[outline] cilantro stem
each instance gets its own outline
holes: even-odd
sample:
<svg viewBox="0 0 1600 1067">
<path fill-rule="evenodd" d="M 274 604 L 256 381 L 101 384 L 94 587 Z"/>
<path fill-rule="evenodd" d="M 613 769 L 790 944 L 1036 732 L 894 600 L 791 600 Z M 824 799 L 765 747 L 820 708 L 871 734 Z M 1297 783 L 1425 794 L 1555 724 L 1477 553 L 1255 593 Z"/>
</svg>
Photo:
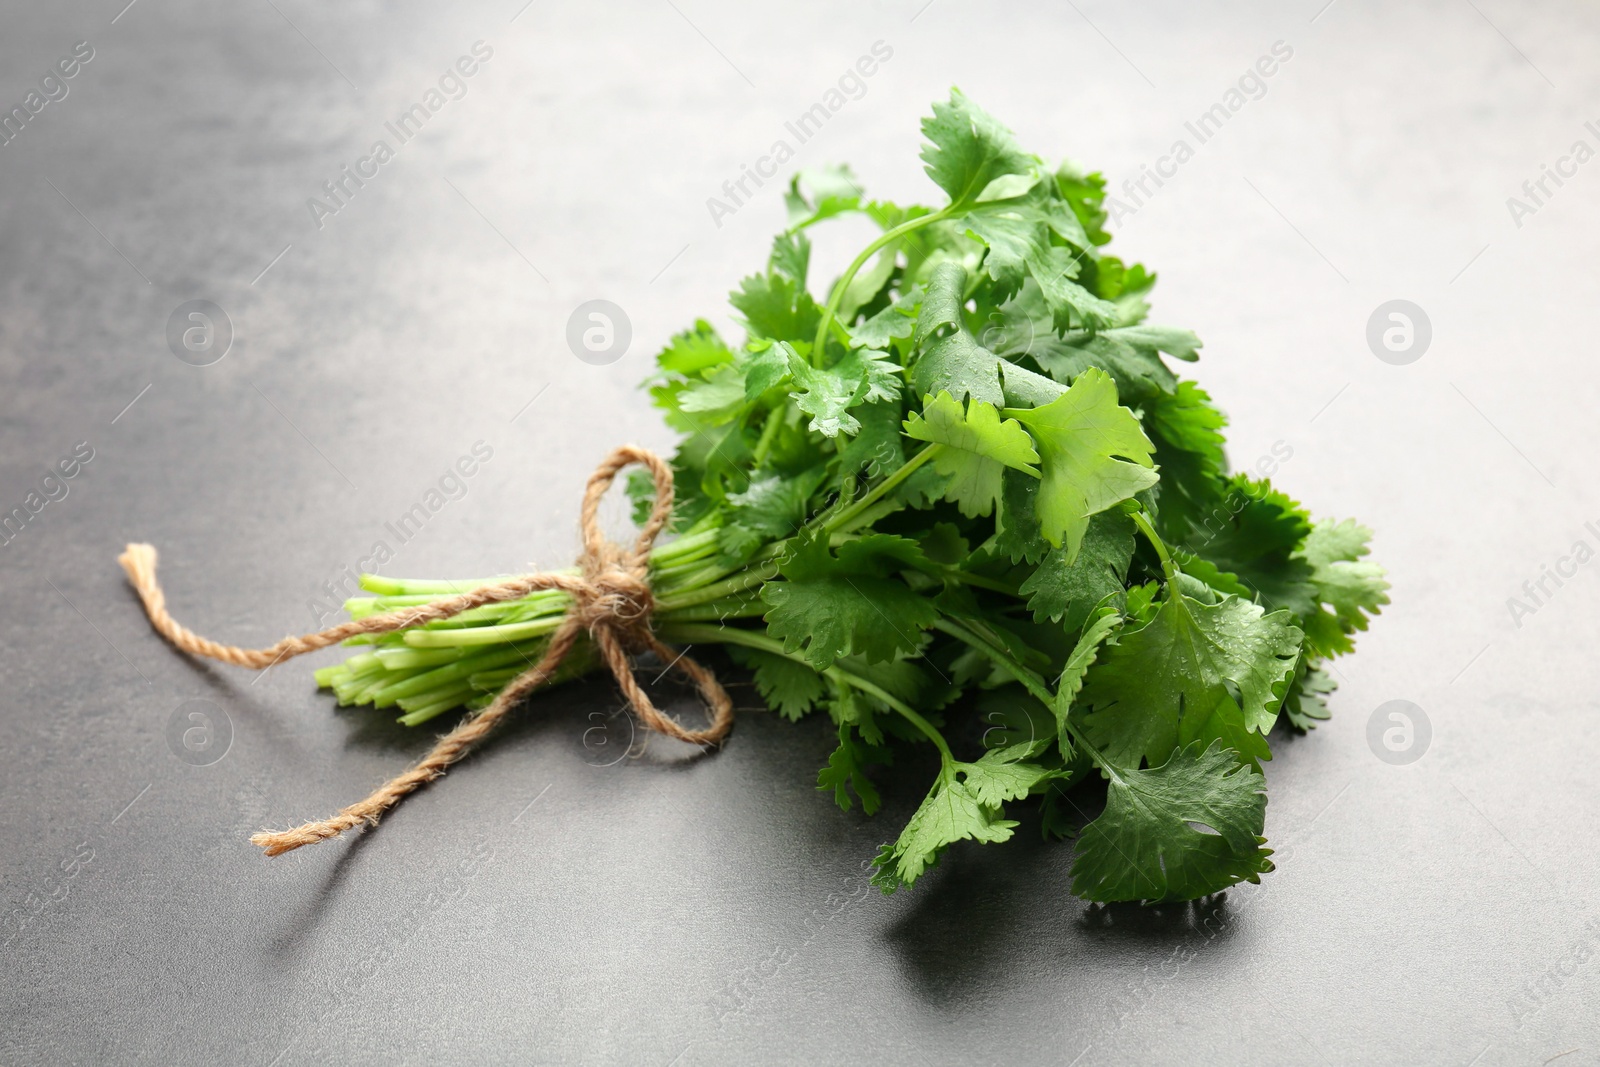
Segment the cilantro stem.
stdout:
<svg viewBox="0 0 1600 1067">
<path fill-rule="evenodd" d="M 897 698 L 872 682 L 835 665 L 824 672 L 839 681 L 850 685 L 882 701 L 916 727 L 934 743 L 941 755 L 941 772 L 947 775 L 953 769 L 956 762 L 942 734 L 922 716 Z"/>
<path fill-rule="evenodd" d="M 759 468 L 769 452 L 773 441 L 783 421 L 785 412 L 784 408 L 774 408 L 768 415 L 753 453 L 753 468 Z"/>
<path fill-rule="evenodd" d="M 1131 511 L 1130 516 L 1143 535 L 1148 539 L 1158 556 L 1169 588 L 1175 588 L 1178 574 L 1178 570 L 1166 546 L 1142 511 Z"/>
<path fill-rule="evenodd" d="M 690 623 L 682 624 L 674 623 L 663 626 L 662 639 L 678 643 L 721 643 L 738 645 L 766 652 L 811 667 L 803 656 L 787 652 L 782 643 L 760 632 L 732 627 L 718 627 Z M 956 763 L 948 744 L 938 729 L 912 708 L 874 683 L 836 664 L 821 673 L 878 699 L 903 717 L 931 740 L 940 753 L 942 773 L 947 773 Z"/>
<path fill-rule="evenodd" d="M 769 563 L 753 567 L 725 579 L 677 596 L 663 598 L 657 601 L 657 610 L 663 613 L 714 601 L 726 596 L 743 592 L 774 577 L 778 571 L 777 563 Z"/>
<path fill-rule="evenodd" d="M 1048 708 L 1054 707 L 1054 697 L 1042 678 L 1034 671 L 1020 663 L 1000 646 L 978 632 L 944 616 L 933 627 L 958 639 L 984 654 L 1009 673 Z M 1088 754 L 1111 777 L 1120 781 L 1122 777 L 1097 748 L 1087 740 L 1068 717 L 1064 723 L 1075 744 Z"/>
<path fill-rule="evenodd" d="M 911 219 L 886 231 L 868 245 L 847 268 L 835 284 L 818 326 L 810 356 L 812 366 L 820 366 L 829 328 L 841 304 L 846 290 L 858 272 L 874 254 L 904 235 L 949 217 L 953 203 L 938 211 Z"/>
<path fill-rule="evenodd" d="M 935 457 L 944 446 L 937 444 L 929 444 L 860 499 L 826 522 L 823 527 L 830 533 L 843 532 L 869 508 L 886 494 L 901 483 L 924 464 Z"/>
</svg>

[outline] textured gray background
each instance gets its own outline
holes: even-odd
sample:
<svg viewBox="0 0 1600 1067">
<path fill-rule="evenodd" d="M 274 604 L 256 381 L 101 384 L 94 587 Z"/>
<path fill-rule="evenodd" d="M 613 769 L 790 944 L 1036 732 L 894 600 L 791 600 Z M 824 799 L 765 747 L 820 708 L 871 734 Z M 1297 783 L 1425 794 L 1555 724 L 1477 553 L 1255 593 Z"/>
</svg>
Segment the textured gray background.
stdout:
<svg viewBox="0 0 1600 1067">
<path fill-rule="evenodd" d="M 1206 4 L 973 5 L 919 0 L 764 8 L 705 0 L 596 5 L 305 3 L 67 2 L 0 12 L 0 104 L 9 109 L 79 39 L 96 57 L 0 156 L 0 511 L 19 505 L 48 465 L 87 440 L 96 458 L 0 555 L 0 876 L 0 1062 L 486 1062 L 697 1064 L 764 1062 L 1530 1064 L 1600 1057 L 1593 648 L 1600 636 L 1591 566 L 1516 626 L 1505 602 L 1600 521 L 1594 352 L 1600 162 L 1588 164 L 1519 228 L 1505 202 L 1600 119 L 1600 12 L 1575 0 Z M 879 820 L 843 814 L 811 788 L 830 731 L 749 712 L 722 754 L 696 761 L 663 745 L 609 766 L 628 741 L 611 686 L 599 682 L 537 700 L 505 734 L 370 835 L 264 861 L 247 832 L 328 813 L 406 763 L 430 735 L 333 707 L 297 661 L 265 675 L 185 661 L 150 632 L 112 559 L 126 539 L 155 541 L 176 615 L 202 632 L 251 645 L 315 625 L 307 602 L 479 439 L 495 456 L 387 570 L 461 578 L 569 560 L 581 481 L 613 443 L 671 444 L 636 386 L 661 340 L 702 313 L 726 323 L 724 297 L 783 221 L 775 183 L 717 228 L 704 204 L 879 39 L 894 56 L 791 164 L 851 161 L 873 195 L 925 199 L 916 120 L 954 82 L 1016 129 L 1026 147 L 1132 177 L 1280 39 L 1294 58 L 1119 231 L 1120 250 L 1161 270 L 1156 319 L 1196 329 L 1208 344 L 1196 374 L 1232 416 L 1232 454 L 1244 466 L 1280 441 L 1294 450 L 1277 481 L 1320 512 L 1370 522 L 1395 601 L 1346 662 L 1331 725 L 1279 746 L 1267 820 L 1281 870 L 1205 909 L 1088 908 L 1067 895 L 1069 848 L 1039 845 L 1031 825 L 1005 848 L 958 847 L 918 890 L 889 899 L 862 892 L 860 864 L 910 810 L 924 768 L 908 766 Z M 480 38 L 494 56 L 411 144 L 319 230 L 305 203 Z M 223 305 L 238 334 L 226 359 L 195 369 L 167 351 L 167 315 L 194 297 Z M 635 342 L 612 367 L 579 363 L 563 342 L 570 310 L 600 296 L 627 309 Z M 1427 309 L 1433 346 L 1409 367 L 1380 363 L 1363 338 L 1373 308 L 1398 296 Z M 1366 742 L 1369 715 L 1392 699 L 1414 700 L 1433 723 L 1431 747 L 1408 767 L 1382 763 Z M 180 762 L 163 733 L 177 707 L 209 699 L 232 721 L 232 749 L 209 767 Z M 817 255 L 836 266 L 862 235 L 846 225 Z"/>
</svg>

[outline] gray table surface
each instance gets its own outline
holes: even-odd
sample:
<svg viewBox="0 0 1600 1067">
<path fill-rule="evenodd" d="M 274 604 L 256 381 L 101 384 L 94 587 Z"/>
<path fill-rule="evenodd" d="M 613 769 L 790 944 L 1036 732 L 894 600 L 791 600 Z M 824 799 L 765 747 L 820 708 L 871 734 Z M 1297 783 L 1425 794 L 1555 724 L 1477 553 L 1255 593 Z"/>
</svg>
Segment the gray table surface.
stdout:
<svg viewBox="0 0 1600 1067">
<path fill-rule="evenodd" d="M 1570 157 L 1578 140 L 1600 149 L 1599 11 L 1576 0 L 1199 4 L 968 5 L 931 0 L 768 7 L 700 0 L 602 5 L 357 3 L 7 3 L 0 34 L 0 107 L 18 105 L 80 40 L 94 54 L 0 153 L 0 510 L 16 507 L 81 443 L 94 457 L 0 552 L 0 877 L 0 1063 L 973 1063 L 1532 1064 L 1600 1057 L 1595 572 L 1574 543 L 1600 548 L 1594 340 L 1600 165 Z M 1368 521 L 1395 600 L 1340 671 L 1332 723 L 1281 746 L 1268 771 L 1278 872 L 1200 909 L 1092 908 L 1068 895 L 1070 849 L 1024 832 L 1012 846 L 955 848 L 925 885 L 888 899 L 863 889 L 861 865 L 917 800 L 909 771 L 878 820 L 840 812 L 812 787 L 830 731 L 749 711 L 723 753 L 702 760 L 659 742 L 633 760 L 614 688 L 602 680 L 537 699 L 501 736 L 370 834 L 267 861 L 244 840 L 251 830 L 329 813 L 403 765 L 429 742 L 376 714 L 336 710 L 300 660 L 262 675 L 184 659 L 151 633 L 112 559 L 128 539 L 156 542 L 175 614 L 202 632 L 252 645 L 316 625 L 314 601 L 479 441 L 493 455 L 385 569 L 390 574 L 471 577 L 569 561 L 582 480 L 614 443 L 672 444 L 636 386 L 662 340 L 700 314 L 726 324 L 725 290 L 758 264 L 783 215 L 776 181 L 720 221 L 706 206 L 880 40 L 893 53 L 789 165 L 852 161 L 871 194 L 912 201 L 933 191 L 916 163 L 918 117 L 955 82 L 1016 129 L 1027 148 L 1103 167 L 1118 187 L 1187 139 L 1195 154 L 1118 223 L 1121 250 L 1160 269 L 1156 319 L 1195 328 L 1208 343 L 1195 374 L 1231 414 L 1235 462 L 1288 449 L 1277 482 L 1322 513 Z M 491 55 L 341 208 L 318 219 L 307 205 L 478 42 Z M 618 363 L 578 361 L 563 339 L 572 308 L 598 297 L 625 308 L 634 340 Z M 198 368 L 168 350 L 168 317 L 195 298 L 224 308 L 235 335 L 224 359 Z M 1426 311 L 1432 344 L 1406 366 L 1379 361 L 1365 339 L 1373 309 L 1401 297 Z M 1413 701 L 1432 728 L 1418 759 L 1394 766 L 1368 742 L 1369 720 L 1389 700 Z M 1188 131 L 1278 41 L 1292 54 L 1204 145 Z M 171 730 L 209 709 L 222 758 L 184 762 Z M 863 231 L 846 226 L 816 253 L 834 269 Z M 1521 188 L 1547 165 L 1569 173 L 1533 200 Z"/>
</svg>

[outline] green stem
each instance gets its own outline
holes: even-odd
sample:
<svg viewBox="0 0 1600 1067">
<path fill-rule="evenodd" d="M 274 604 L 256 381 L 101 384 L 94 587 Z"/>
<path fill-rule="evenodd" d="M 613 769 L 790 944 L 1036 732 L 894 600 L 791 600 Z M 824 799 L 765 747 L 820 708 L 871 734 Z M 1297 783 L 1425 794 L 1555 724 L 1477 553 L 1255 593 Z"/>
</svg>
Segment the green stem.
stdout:
<svg viewBox="0 0 1600 1067">
<path fill-rule="evenodd" d="M 723 580 L 712 583 L 674 597 L 663 598 L 657 602 L 657 610 L 664 614 L 677 610 L 714 601 L 726 596 L 743 592 L 756 585 L 769 580 L 777 574 L 778 566 L 771 563 L 748 569 Z"/>
<path fill-rule="evenodd" d="M 1143 535 L 1147 538 L 1158 555 L 1170 591 L 1175 591 L 1178 570 L 1167 548 L 1142 510 L 1130 512 L 1130 516 Z"/>
<path fill-rule="evenodd" d="M 835 284 L 817 329 L 810 358 L 813 366 L 820 366 L 829 328 L 842 302 L 844 294 L 858 272 L 873 255 L 887 245 L 907 234 L 948 217 L 951 205 L 934 213 L 909 220 L 885 232 L 869 244 L 854 260 Z"/>
<path fill-rule="evenodd" d="M 660 616 L 662 623 L 720 620 L 755 617 L 765 614 L 770 607 L 756 596 L 732 596 L 693 606 L 681 607 Z"/>
<path fill-rule="evenodd" d="M 826 522 L 824 528 L 830 533 L 843 532 L 870 507 L 901 483 L 924 464 L 935 457 L 944 446 L 936 444 L 929 444 L 860 499 Z"/>
<path fill-rule="evenodd" d="M 783 421 L 785 408 L 780 407 L 774 409 L 769 413 L 754 451 L 753 458 L 753 467 L 759 468 L 766 458 L 769 452 L 773 441 Z"/>
<path fill-rule="evenodd" d="M 983 653 L 1009 673 L 1048 708 L 1054 707 L 1054 696 L 1037 672 L 1016 661 L 1008 652 L 982 635 L 948 618 L 941 618 L 934 627 Z M 1121 775 L 1095 746 L 1089 742 L 1067 716 L 1061 718 L 1075 745 L 1088 753 L 1107 775 L 1120 781 Z"/>
<path fill-rule="evenodd" d="M 941 773 L 948 775 L 956 762 L 948 745 L 940 732 L 922 716 L 897 698 L 873 683 L 835 665 L 824 672 L 839 681 L 850 685 L 876 698 L 893 709 L 913 725 L 933 742 L 941 755 Z"/>
<path fill-rule="evenodd" d="M 663 626 L 662 639 L 673 642 L 701 644 L 720 643 L 738 645 L 774 654 L 807 666 L 811 666 L 802 656 L 786 652 L 782 643 L 757 631 L 730 627 L 717 627 L 690 623 Z M 932 741 L 940 753 L 943 768 L 947 770 L 956 763 L 947 743 L 938 729 L 913 709 L 874 683 L 835 664 L 823 672 L 840 683 L 847 684 L 878 699 L 902 716 Z"/>
</svg>

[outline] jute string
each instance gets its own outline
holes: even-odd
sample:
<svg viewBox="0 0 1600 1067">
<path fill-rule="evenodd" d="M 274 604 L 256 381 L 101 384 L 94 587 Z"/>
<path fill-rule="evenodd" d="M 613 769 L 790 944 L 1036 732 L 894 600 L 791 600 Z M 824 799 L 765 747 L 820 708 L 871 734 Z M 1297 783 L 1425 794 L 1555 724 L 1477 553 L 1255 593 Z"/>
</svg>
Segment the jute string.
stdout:
<svg viewBox="0 0 1600 1067">
<path fill-rule="evenodd" d="M 639 719 L 651 730 L 694 744 L 717 744 L 727 735 L 733 720 L 733 703 L 712 672 L 685 655 L 676 654 L 656 637 L 650 624 L 654 603 L 648 581 L 648 553 L 670 517 L 674 493 L 671 468 L 656 454 L 633 445 L 615 449 L 591 475 L 583 498 L 581 520 L 583 546 L 578 575 L 547 572 L 505 579 L 447 599 L 352 620 L 315 633 L 287 637 L 263 650 L 224 645 L 193 633 L 170 617 L 156 576 L 157 552 L 151 544 L 129 544 L 118 560 L 140 597 L 153 627 L 181 651 L 255 669 L 333 645 L 358 634 L 386 633 L 453 616 L 480 605 L 519 598 L 536 591 L 558 589 L 574 601 L 540 660 L 510 682 L 487 707 L 446 733 L 419 762 L 366 797 L 329 818 L 281 831 L 263 831 L 250 838 L 271 857 L 335 836 L 361 823 L 376 825 L 380 817 L 421 786 L 437 778 L 485 737 L 523 697 L 550 678 L 584 632 L 588 632 Z M 690 731 L 658 710 L 635 680 L 629 654 L 649 650 L 694 682 L 710 711 L 710 725 Z M 597 520 L 600 501 L 620 471 L 638 463 L 653 475 L 656 497 L 653 511 L 633 546 L 625 551 L 606 539 Z"/>
</svg>

